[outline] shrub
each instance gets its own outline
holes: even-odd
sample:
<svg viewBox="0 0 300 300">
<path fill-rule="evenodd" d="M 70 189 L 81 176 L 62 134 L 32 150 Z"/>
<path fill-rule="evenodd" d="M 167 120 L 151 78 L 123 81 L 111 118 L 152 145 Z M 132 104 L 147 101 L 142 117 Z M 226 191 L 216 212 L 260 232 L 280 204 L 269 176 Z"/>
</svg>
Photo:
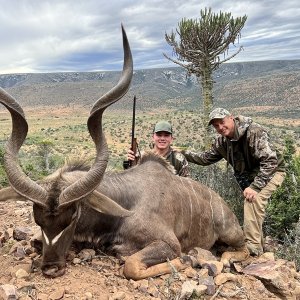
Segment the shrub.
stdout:
<svg viewBox="0 0 300 300">
<path fill-rule="evenodd" d="M 266 234 L 270 235 L 279 239 L 279 240 L 283 240 L 287 233 L 294 229 L 296 223 L 298 222 L 300 210 L 300 156 L 295 155 L 295 148 L 293 139 L 288 136 L 285 140 L 285 149 L 283 154 L 286 164 L 286 177 L 282 185 L 271 197 L 267 210 L 266 220 L 264 228 Z"/>
</svg>

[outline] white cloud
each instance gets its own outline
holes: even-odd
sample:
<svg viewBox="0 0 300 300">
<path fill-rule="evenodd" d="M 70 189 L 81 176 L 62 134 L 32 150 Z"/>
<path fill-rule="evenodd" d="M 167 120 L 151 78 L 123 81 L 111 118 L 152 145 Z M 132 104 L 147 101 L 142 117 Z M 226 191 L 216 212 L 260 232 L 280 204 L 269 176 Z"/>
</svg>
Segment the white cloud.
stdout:
<svg viewBox="0 0 300 300">
<path fill-rule="evenodd" d="M 120 25 L 123 21 L 133 52 L 135 69 L 168 66 L 174 66 L 163 57 L 162 52 L 172 53 L 172 49 L 168 46 L 164 39 L 164 34 L 176 28 L 182 18 L 198 18 L 200 10 L 206 7 L 211 7 L 216 14 L 220 11 L 231 12 L 233 17 L 247 15 L 248 19 L 242 33 L 240 44 L 244 46 L 244 50 L 233 61 L 284 59 L 300 59 L 300 17 L 300 8 L 297 1 L 291 0 L 281 2 L 273 0 L 234 1 L 206 0 L 201 2 L 194 0 L 142 0 L 134 2 L 127 0 L 114 0 L 108 1 L 100 0 L 82 0 L 78 1 L 64 0 L 41 1 L 35 0 L 0 0 L 1 9 L 0 14 L 0 38 L 1 42 L 0 73 L 74 71 L 83 71 L 111 69 L 121 69 L 123 56 Z"/>
</svg>

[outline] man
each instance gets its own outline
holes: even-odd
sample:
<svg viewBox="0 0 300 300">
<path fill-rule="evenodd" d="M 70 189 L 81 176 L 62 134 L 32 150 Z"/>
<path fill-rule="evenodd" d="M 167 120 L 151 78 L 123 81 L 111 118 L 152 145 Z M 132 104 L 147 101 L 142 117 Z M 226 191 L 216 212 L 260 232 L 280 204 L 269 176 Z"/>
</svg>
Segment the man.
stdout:
<svg viewBox="0 0 300 300">
<path fill-rule="evenodd" d="M 212 125 L 220 135 L 215 141 L 210 150 L 200 153 L 196 153 L 189 151 L 184 151 L 183 153 L 189 162 L 195 163 L 201 165 L 209 165 L 221 160 L 223 158 L 233 167 L 234 175 L 242 190 L 245 198 L 244 205 L 244 231 L 245 237 L 250 254 L 255 255 L 259 255 L 263 253 L 263 237 L 262 226 L 265 216 L 265 210 L 268 200 L 273 192 L 281 185 L 284 179 L 285 175 L 284 163 L 281 155 L 277 153 L 269 140 L 269 136 L 265 129 L 260 125 L 254 122 L 249 117 L 239 116 L 235 117 L 225 109 L 221 108 L 216 108 L 209 115 L 209 125 Z"/>
<path fill-rule="evenodd" d="M 176 150 L 172 149 L 171 144 L 173 141 L 173 132 L 172 127 L 170 123 L 166 121 L 161 121 L 156 124 L 154 128 L 152 137 L 153 145 L 152 151 L 168 160 L 174 167 L 177 175 L 185 177 L 189 175 L 188 164 L 186 159 L 183 154 Z M 127 155 L 127 159 L 132 161 L 139 158 L 139 156 L 134 154 L 132 150 L 128 150 Z"/>
</svg>

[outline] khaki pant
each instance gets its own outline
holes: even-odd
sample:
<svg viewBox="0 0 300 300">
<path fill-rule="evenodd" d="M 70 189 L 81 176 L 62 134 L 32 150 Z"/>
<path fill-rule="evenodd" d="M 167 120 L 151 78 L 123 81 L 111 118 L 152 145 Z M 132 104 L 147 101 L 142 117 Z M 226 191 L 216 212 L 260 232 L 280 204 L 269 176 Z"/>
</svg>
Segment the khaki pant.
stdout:
<svg viewBox="0 0 300 300">
<path fill-rule="evenodd" d="M 276 172 L 270 182 L 256 195 L 255 200 L 256 201 L 250 202 L 246 200 L 244 202 L 244 231 L 246 242 L 252 246 L 260 251 L 263 251 L 263 234 L 262 227 L 265 216 L 265 209 L 267 205 L 268 201 L 272 194 L 282 183 L 284 179 L 286 174 L 283 172 Z"/>
</svg>

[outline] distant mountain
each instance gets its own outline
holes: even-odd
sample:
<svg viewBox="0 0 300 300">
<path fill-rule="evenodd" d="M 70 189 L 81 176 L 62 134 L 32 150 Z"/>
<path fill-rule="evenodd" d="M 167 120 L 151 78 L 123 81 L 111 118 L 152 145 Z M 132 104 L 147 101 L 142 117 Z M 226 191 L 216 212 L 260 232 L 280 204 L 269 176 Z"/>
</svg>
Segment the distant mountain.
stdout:
<svg viewBox="0 0 300 300">
<path fill-rule="evenodd" d="M 230 63 L 223 64 L 214 74 L 215 85 L 214 90 L 214 100 L 215 106 L 222 106 L 232 109 L 255 109 L 259 112 L 261 107 L 265 114 L 276 114 L 291 118 L 299 118 L 300 112 L 300 60 L 288 60 L 284 61 L 273 61 Z M 120 76 L 120 72 L 109 71 L 111 72 L 82 72 L 0 75 L 0 86 L 11 94 L 24 106 L 65 105 L 71 105 L 78 104 L 90 106 L 103 94 L 116 84 Z M 163 108 L 169 108 L 195 110 L 199 110 L 201 105 L 201 88 L 194 76 L 188 77 L 182 67 L 136 70 L 130 90 L 124 99 L 113 105 L 112 109 L 131 109 L 133 95 L 138 96 L 137 108 L 144 111 Z"/>
</svg>

